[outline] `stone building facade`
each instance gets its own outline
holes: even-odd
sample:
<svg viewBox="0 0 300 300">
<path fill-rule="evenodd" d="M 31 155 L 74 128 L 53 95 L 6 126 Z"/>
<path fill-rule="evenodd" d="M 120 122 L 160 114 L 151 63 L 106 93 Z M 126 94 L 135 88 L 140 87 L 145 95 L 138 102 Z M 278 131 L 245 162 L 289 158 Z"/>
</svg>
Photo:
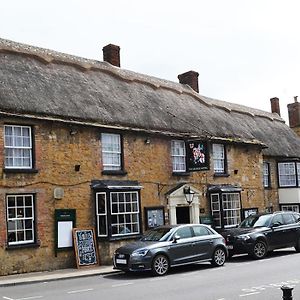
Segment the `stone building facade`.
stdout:
<svg viewBox="0 0 300 300">
<path fill-rule="evenodd" d="M 281 209 L 280 205 L 291 203 L 280 202 L 280 193 L 278 183 L 278 165 L 281 161 L 284 167 L 291 162 L 299 172 L 300 140 L 275 112 L 268 113 L 200 96 L 186 84 L 198 89 L 197 72 L 191 72 L 179 77 L 180 83 L 173 83 L 120 69 L 119 48 L 111 44 L 103 50 L 112 52 L 103 56 L 109 62 L 95 62 L 46 50 L 1 40 L 0 47 L 0 80 L 4 83 L 0 90 L 0 165 L 0 221 L 0 256 L 1 260 L 0 275 L 65 268 L 76 266 L 73 247 L 59 247 L 61 233 L 57 223 L 57 215 L 67 212 L 73 215 L 72 226 L 80 228 L 94 228 L 98 247 L 101 264 L 110 264 L 113 251 L 123 243 L 136 238 L 149 228 L 160 224 L 195 223 L 206 222 L 219 229 L 236 225 L 250 213 Z M 274 136 L 283 141 L 279 144 L 273 143 Z M 62 245 L 68 239 L 67 235 L 62 238 Z M 298 191 L 298 177 L 294 188 Z M 296 198 L 294 205 L 299 205 Z"/>
</svg>

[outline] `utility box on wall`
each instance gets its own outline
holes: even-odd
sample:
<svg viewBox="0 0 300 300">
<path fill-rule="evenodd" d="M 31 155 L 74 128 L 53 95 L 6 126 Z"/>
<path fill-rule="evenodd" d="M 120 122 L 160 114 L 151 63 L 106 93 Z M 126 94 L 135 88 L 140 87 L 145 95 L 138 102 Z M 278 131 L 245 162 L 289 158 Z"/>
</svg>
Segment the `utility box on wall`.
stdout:
<svg viewBox="0 0 300 300">
<path fill-rule="evenodd" d="M 72 231 L 76 226 L 76 210 L 74 209 L 56 209 L 55 212 L 55 243 L 56 245 L 55 250 L 56 254 L 58 250 L 73 249 Z"/>
</svg>

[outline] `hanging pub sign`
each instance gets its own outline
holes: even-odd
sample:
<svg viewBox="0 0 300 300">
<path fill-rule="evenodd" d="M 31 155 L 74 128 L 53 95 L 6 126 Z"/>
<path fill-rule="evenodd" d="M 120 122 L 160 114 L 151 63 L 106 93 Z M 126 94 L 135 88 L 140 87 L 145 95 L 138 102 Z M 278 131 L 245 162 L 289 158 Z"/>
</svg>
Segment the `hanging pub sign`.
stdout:
<svg viewBox="0 0 300 300">
<path fill-rule="evenodd" d="M 197 171 L 208 170 L 209 168 L 209 158 L 208 147 L 207 142 L 201 141 L 190 141 L 186 142 L 186 147 L 187 167 L 187 171 L 191 172 L 192 171 Z"/>
</svg>

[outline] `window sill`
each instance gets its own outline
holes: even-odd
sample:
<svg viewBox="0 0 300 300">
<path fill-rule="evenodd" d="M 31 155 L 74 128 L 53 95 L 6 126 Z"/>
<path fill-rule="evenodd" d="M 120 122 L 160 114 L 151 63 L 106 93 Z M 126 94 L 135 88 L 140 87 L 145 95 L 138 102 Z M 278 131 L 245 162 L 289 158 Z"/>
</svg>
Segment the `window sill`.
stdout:
<svg viewBox="0 0 300 300">
<path fill-rule="evenodd" d="M 30 174 L 38 173 L 38 170 L 36 169 L 12 169 L 4 168 L 3 171 L 5 173 L 17 174 L 21 173 Z"/>
<path fill-rule="evenodd" d="M 190 176 L 190 173 L 188 172 L 173 172 L 172 175 L 175 176 Z"/>
<path fill-rule="evenodd" d="M 270 186 L 266 186 L 268 187 L 264 186 L 264 189 L 267 190 L 272 190 L 272 187 Z"/>
<path fill-rule="evenodd" d="M 17 245 L 8 245 L 6 246 L 6 250 L 15 250 L 27 248 L 36 248 L 40 247 L 40 242 L 36 242 L 38 243 L 23 244 Z"/>
<path fill-rule="evenodd" d="M 119 176 L 123 176 L 127 175 L 127 172 L 122 170 L 104 170 L 103 172 L 102 170 L 102 175 L 112 175 Z"/>
<path fill-rule="evenodd" d="M 214 173 L 214 175 L 212 176 L 217 177 L 227 177 L 231 176 L 227 173 Z"/>
<path fill-rule="evenodd" d="M 278 186 L 278 189 L 300 189 L 300 186 L 282 186 L 284 187 Z"/>
</svg>

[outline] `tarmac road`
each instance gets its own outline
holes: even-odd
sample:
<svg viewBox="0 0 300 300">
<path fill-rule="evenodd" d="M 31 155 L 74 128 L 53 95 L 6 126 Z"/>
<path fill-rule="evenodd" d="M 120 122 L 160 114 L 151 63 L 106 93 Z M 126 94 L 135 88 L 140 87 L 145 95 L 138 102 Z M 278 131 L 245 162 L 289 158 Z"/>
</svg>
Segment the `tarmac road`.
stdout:
<svg viewBox="0 0 300 300">
<path fill-rule="evenodd" d="M 151 299 L 194 300 L 227 300 L 244 299 L 255 300 L 282 299 L 282 292 L 280 286 L 285 285 L 294 286 L 293 296 L 295 300 L 300 299 L 300 253 L 296 253 L 292 248 L 279 251 L 276 251 L 264 260 L 252 260 L 247 256 L 235 256 L 221 268 L 213 268 L 207 263 L 190 266 L 180 267 L 172 269 L 168 275 L 163 277 L 153 277 L 148 273 L 129 274 L 117 273 L 66 280 L 61 280 L 4 287 L 0 288 L 0 299 L 13 300 L 31 300 L 35 299 L 50 300 L 83 300 L 95 299 L 116 300 Z"/>
</svg>

